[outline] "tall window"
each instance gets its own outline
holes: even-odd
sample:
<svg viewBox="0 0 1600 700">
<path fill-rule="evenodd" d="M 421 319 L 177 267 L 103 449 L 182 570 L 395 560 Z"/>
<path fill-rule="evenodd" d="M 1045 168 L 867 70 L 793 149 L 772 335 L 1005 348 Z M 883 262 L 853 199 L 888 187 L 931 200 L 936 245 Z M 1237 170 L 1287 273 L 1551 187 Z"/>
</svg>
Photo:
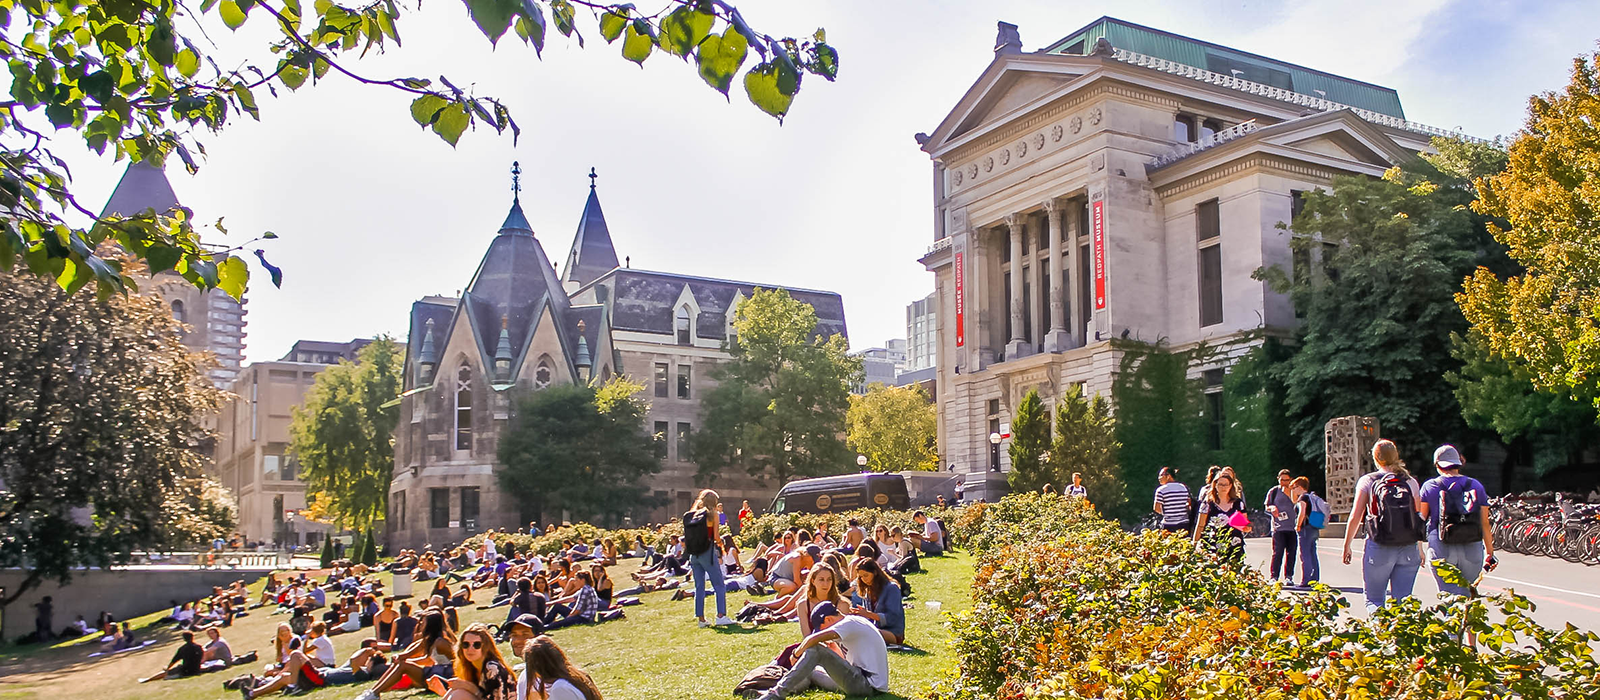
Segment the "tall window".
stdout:
<svg viewBox="0 0 1600 700">
<path fill-rule="evenodd" d="M 1191 142 L 1195 140 L 1194 118 L 1188 115 L 1180 114 L 1174 119 L 1174 140 L 1181 143 L 1186 142 Z"/>
<path fill-rule="evenodd" d="M 282 462 L 280 472 L 280 479 L 283 481 L 292 481 L 296 480 L 298 473 L 298 463 L 296 458 L 292 456 L 286 456 Z"/>
<path fill-rule="evenodd" d="M 689 307 L 685 305 L 679 307 L 675 315 L 674 326 L 678 345 L 682 345 L 687 346 L 692 344 L 692 325 Z"/>
<path fill-rule="evenodd" d="M 1092 312 L 1092 303 L 1093 303 L 1091 282 L 1092 278 L 1092 262 L 1091 258 L 1092 250 L 1089 244 L 1080 245 L 1079 256 L 1079 302 L 1078 316 L 1076 320 L 1077 328 L 1086 328 Z"/>
<path fill-rule="evenodd" d="M 391 521 L 397 529 L 403 530 L 407 527 L 406 510 L 406 491 L 399 491 L 391 494 L 390 503 L 391 516 Z"/>
<path fill-rule="evenodd" d="M 472 379 L 470 366 L 462 365 L 458 371 L 455 394 L 455 450 L 470 450 L 472 438 Z"/>
<path fill-rule="evenodd" d="M 174 300 L 170 303 L 173 318 L 181 323 L 187 323 L 187 318 L 184 303 L 180 300 Z"/>
<path fill-rule="evenodd" d="M 1205 383 L 1205 395 L 1209 424 L 1207 428 L 1207 439 L 1210 450 L 1220 450 L 1222 446 L 1223 432 L 1225 424 L 1225 407 L 1223 388 L 1225 377 L 1225 369 L 1218 368 L 1203 371 L 1203 375 Z"/>
<path fill-rule="evenodd" d="M 1011 293 L 1011 272 L 1004 272 L 1002 282 L 1005 293 L 1006 304 L 1004 308 L 1008 311 L 1001 314 L 1005 320 L 1004 325 L 1004 340 L 1009 342 L 1013 334 L 1011 315 L 1009 312 L 1012 302 Z"/>
<path fill-rule="evenodd" d="M 654 421 L 654 430 L 652 436 L 654 444 L 654 448 L 657 459 L 664 460 L 668 458 L 668 434 L 670 429 L 668 421 Z"/>
<path fill-rule="evenodd" d="M 478 487 L 461 487 L 460 492 L 460 517 L 462 526 L 470 531 L 477 529 L 480 511 L 480 493 Z"/>
<path fill-rule="evenodd" d="M 430 488 L 429 493 L 430 498 L 429 519 L 429 527 L 434 528 L 447 528 L 449 524 L 449 513 L 450 509 L 449 488 Z"/>
<path fill-rule="evenodd" d="M 658 398 L 665 398 L 669 396 L 669 364 L 657 362 L 654 366 L 654 395 Z"/>
<path fill-rule="evenodd" d="M 676 446 L 677 452 L 676 456 L 678 461 L 690 461 L 689 437 L 691 432 L 691 424 L 687 422 L 677 422 L 677 442 Z"/>
<path fill-rule="evenodd" d="M 1025 267 L 1022 271 L 1023 277 L 1022 303 L 1023 313 L 1023 326 L 1022 337 L 1032 342 L 1034 338 L 1032 302 L 1033 288 L 1031 270 Z"/>
<path fill-rule="evenodd" d="M 676 385 L 676 396 L 680 399 L 689 399 L 691 396 L 691 365 L 677 364 Z"/>
<path fill-rule="evenodd" d="M 1223 319 L 1222 286 L 1222 269 L 1219 209 L 1218 200 L 1211 200 L 1197 205 L 1197 234 L 1199 249 L 1199 304 L 1200 326 L 1204 327 L 1221 323 Z"/>
<path fill-rule="evenodd" d="M 1291 225 L 1293 220 L 1299 218 L 1303 212 L 1305 203 L 1305 192 L 1300 190 L 1291 190 L 1290 194 L 1291 198 Z"/>
</svg>

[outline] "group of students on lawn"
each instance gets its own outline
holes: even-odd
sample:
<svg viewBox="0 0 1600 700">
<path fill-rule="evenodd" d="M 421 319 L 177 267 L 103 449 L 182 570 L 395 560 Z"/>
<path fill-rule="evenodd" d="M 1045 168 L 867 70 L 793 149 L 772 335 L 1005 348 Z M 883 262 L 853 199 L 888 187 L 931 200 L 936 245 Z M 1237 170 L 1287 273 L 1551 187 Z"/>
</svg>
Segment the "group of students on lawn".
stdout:
<svg viewBox="0 0 1600 700">
<path fill-rule="evenodd" d="M 377 700 L 383 692 L 426 687 L 449 700 L 598 700 L 601 695 L 591 679 L 573 665 L 547 632 L 573 625 L 594 624 L 622 617 L 622 606 L 639 603 L 636 594 L 678 588 L 674 601 L 693 597 L 700 626 L 735 624 L 727 615 L 725 595 L 731 588 L 773 598 L 749 602 L 738 616 L 745 622 L 799 621 L 802 639 L 739 686 L 777 699 L 815 685 L 855 695 L 871 695 L 888 689 L 888 649 L 905 643 L 905 599 L 911 592 L 904 575 L 920 571 L 920 556 L 941 554 L 948 543 L 941 524 L 918 511 L 919 532 L 879 526 L 870 534 L 853 520 L 837 541 L 821 526 L 815 533 L 793 528 L 745 561 L 730 534 L 720 532 L 718 494 L 706 489 L 684 518 L 685 532 L 660 553 L 638 540 L 624 553 L 613 542 L 571 543 L 555 555 L 500 554 L 492 531 L 479 546 L 440 554 L 407 552 L 386 568 L 396 574 L 435 583 L 418 605 L 384 596 L 375 575 L 362 566 L 343 563 L 322 580 L 270 578 L 258 606 L 274 604 L 294 617 L 278 625 L 264 673 L 237 677 L 224 684 L 247 700 L 280 692 L 294 695 L 320 686 L 370 684 L 357 700 Z M 200 646 L 189 629 L 168 667 L 147 680 L 187 676 L 237 663 L 216 628 L 210 628 L 211 644 Z M 483 589 L 494 589 L 493 598 L 478 610 L 507 607 L 505 622 L 497 627 L 474 623 L 462 629 L 458 611 Z M 616 592 L 606 567 L 635 554 L 646 558 L 632 589 Z M 342 663 L 329 636 L 368 629 L 372 630 Z M 507 664 L 495 642 L 509 642 L 522 667 Z M 705 597 L 716 598 L 716 622 L 706 622 Z M 328 610 L 313 622 L 311 613 L 326 604 Z"/>
</svg>

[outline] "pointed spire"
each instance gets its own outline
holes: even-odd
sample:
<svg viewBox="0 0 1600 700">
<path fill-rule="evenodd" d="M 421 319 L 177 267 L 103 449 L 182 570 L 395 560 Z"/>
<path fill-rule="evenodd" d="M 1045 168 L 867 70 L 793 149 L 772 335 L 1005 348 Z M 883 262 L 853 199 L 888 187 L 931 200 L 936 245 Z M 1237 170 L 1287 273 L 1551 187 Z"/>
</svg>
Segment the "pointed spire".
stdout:
<svg viewBox="0 0 1600 700">
<path fill-rule="evenodd" d="M 432 381 L 434 371 L 438 361 L 434 335 L 434 319 L 428 319 L 425 324 L 425 334 L 419 352 L 418 360 L 419 378 L 422 383 L 428 383 Z"/>
<path fill-rule="evenodd" d="M 590 282 L 618 266 L 618 259 L 599 200 L 595 183 L 597 175 L 591 167 L 591 189 L 561 279 L 569 293 Z"/>
<path fill-rule="evenodd" d="M 520 176 L 522 172 L 519 161 L 514 161 L 511 171 L 512 179 L 513 204 L 505 220 L 499 230 L 500 233 L 525 233 L 532 236 L 533 231 L 520 206 Z"/>
<path fill-rule="evenodd" d="M 150 209 L 162 215 L 180 205 L 176 195 L 162 168 L 146 162 L 130 163 L 99 216 L 103 217 L 113 214 L 133 216 Z"/>
</svg>

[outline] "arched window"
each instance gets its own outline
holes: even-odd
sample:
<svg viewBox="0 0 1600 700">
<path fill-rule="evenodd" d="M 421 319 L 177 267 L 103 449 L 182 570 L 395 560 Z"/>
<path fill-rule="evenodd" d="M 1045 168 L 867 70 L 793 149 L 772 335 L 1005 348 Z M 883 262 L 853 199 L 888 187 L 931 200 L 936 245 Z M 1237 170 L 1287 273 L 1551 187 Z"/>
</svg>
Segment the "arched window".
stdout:
<svg viewBox="0 0 1600 700">
<path fill-rule="evenodd" d="M 455 394 L 455 450 L 470 450 L 472 439 L 472 373 L 469 366 L 463 365 L 458 371 Z"/>
<path fill-rule="evenodd" d="M 685 305 L 678 308 L 675 317 L 674 325 L 677 338 L 677 344 L 687 346 L 692 344 L 692 324 L 689 306 Z"/>
<path fill-rule="evenodd" d="M 181 323 L 187 323 L 185 307 L 184 303 L 180 300 L 173 300 L 170 305 L 172 314 L 175 320 Z"/>
<path fill-rule="evenodd" d="M 548 387 L 552 381 L 553 371 L 550 358 L 546 355 L 540 357 L 534 375 L 534 389 L 542 389 Z"/>
<path fill-rule="evenodd" d="M 601 383 L 608 383 L 612 378 L 612 373 L 609 366 L 603 366 L 601 372 L 600 377 Z"/>
</svg>

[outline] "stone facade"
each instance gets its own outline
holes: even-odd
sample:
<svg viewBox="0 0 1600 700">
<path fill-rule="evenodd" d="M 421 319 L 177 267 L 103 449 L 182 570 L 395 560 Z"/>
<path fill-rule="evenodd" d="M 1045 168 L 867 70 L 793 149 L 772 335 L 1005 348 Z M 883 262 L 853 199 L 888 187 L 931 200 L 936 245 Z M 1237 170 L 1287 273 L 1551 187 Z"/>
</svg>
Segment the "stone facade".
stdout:
<svg viewBox="0 0 1600 700">
<path fill-rule="evenodd" d="M 917 138 L 934 162 L 936 240 L 920 261 L 935 274 L 939 442 L 947 468 L 966 473 L 1010 469 L 1004 444 L 996 453 L 988 437 L 1009 423 L 1013 408 L 1029 388 L 1037 388 L 1048 405 L 1070 384 L 1082 384 L 1087 392 L 1108 394 L 1121 356 L 1113 339 L 1162 340 L 1178 348 L 1203 341 L 1214 346 L 1243 343 L 1259 331 L 1287 335 L 1296 323 L 1290 301 L 1250 276 L 1261 266 L 1310 270 L 1311 259 L 1294 260 L 1287 230 L 1298 192 L 1329 186 L 1335 175 L 1376 175 L 1428 147 L 1435 130 L 1386 114 L 1351 107 L 1124 49 L 1091 38 L 1084 53 L 1024 52 L 1002 41 L 991 65 L 933 133 Z M 1115 20 L 1103 19 L 1054 46 L 1083 46 L 1085 36 L 1142 36 Z M 1381 104 L 1386 89 L 1346 80 Z M 1196 50 L 1221 51 L 1222 47 L 1164 34 L 1166 41 L 1187 40 Z M 969 499 L 991 495 L 969 487 Z M 1319 80 L 1345 80 L 1319 73 Z"/>
<path fill-rule="evenodd" d="M 634 511 L 635 522 L 664 522 L 686 509 L 699 487 L 696 464 L 688 457 L 685 439 L 700 423 L 700 399 L 715 386 L 711 371 L 729 358 L 723 347 L 730 334 L 732 311 L 757 288 L 771 286 L 621 267 L 593 184 L 563 271 L 558 276 L 516 201 L 462 297 L 427 297 L 412 304 L 400 421 L 395 433 L 396 459 L 386 524 L 390 547 L 442 546 L 486 529 L 526 527 L 529 518 L 496 482 L 499 433 L 508 425 L 515 395 L 563 382 L 604 382 L 620 374 L 646 385 L 642 395 L 652 404 L 645 425 L 658 439 L 663 468 L 647 482 L 658 506 Z M 714 485 L 726 501 L 764 507 L 779 487 L 742 475 L 719 475 Z M 836 293 L 788 288 L 790 294 L 816 308 L 820 334 L 845 333 L 842 301 Z M 542 520 L 569 519 L 573 513 L 542 513 Z"/>
</svg>

